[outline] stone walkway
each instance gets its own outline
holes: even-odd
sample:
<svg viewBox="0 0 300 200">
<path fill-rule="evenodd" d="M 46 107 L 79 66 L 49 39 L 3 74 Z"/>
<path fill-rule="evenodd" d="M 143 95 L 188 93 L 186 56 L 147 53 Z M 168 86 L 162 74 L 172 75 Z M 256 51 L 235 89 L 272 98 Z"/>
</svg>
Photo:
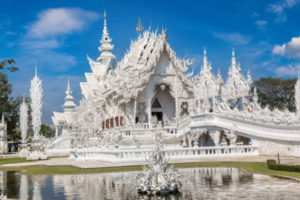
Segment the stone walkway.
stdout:
<svg viewBox="0 0 300 200">
<path fill-rule="evenodd" d="M 47 160 L 37 161 L 24 163 L 10 164 L 2 165 L 2 167 L 8 167 L 31 166 L 35 165 L 56 166 L 72 166 L 84 169 L 98 168 L 113 167 L 134 166 L 139 165 L 144 165 L 145 163 L 146 162 L 118 163 L 113 163 L 101 161 L 76 161 L 68 160 L 67 157 L 62 157 L 60 158 L 51 158 Z M 170 163 L 182 163 L 203 162 L 266 162 L 267 159 L 272 159 L 277 160 L 277 157 L 261 156 L 257 156 L 249 157 L 251 156 L 247 157 L 219 158 L 209 158 L 194 160 L 184 160 L 170 161 Z M 283 164 L 287 164 L 300 165 L 300 158 L 292 157 L 280 157 L 280 163 Z"/>
</svg>

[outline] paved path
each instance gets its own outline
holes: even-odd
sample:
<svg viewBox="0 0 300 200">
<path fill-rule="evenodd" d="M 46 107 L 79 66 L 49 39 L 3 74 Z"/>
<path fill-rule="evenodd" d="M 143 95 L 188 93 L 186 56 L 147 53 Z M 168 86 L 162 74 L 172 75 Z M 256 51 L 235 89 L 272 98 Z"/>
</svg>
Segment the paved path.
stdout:
<svg viewBox="0 0 300 200">
<path fill-rule="evenodd" d="M 8 167 L 31 166 L 35 165 L 56 166 L 72 166 L 85 169 L 95 168 L 116 167 L 126 166 L 143 165 L 146 163 L 144 162 L 118 163 L 113 163 L 101 161 L 75 161 L 69 160 L 65 157 L 60 157 L 62 158 L 51 158 L 47 160 L 30 162 L 23 163 L 11 164 L 1 165 L 4 167 Z M 254 156 L 252 157 L 248 156 L 250 157 L 222 158 L 209 158 L 194 160 L 179 160 L 174 162 L 170 160 L 170 163 L 181 163 L 202 162 L 266 162 L 267 159 L 272 159 L 277 160 L 277 157 L 261 156 Z M 292 157 L 281 157 L 280 160 L 281 164 L 289 164 L 300 165 L 300 158 Z"/>
</svg>

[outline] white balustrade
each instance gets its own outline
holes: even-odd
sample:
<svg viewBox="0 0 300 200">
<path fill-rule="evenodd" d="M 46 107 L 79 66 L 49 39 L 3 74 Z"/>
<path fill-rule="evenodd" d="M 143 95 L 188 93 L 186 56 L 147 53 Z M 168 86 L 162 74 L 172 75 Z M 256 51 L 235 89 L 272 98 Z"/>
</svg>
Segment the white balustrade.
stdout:
<svg viewBox="0 0 300 200">
<path fill-rule="evenodd" d="M 214 157 L 223 157 L 250 156 L 257 155 L 257 146 L 251 145 L 241 145 L 237 146 L 227 146 L 209 147 L 205 147 L 173 148 L 165 148 L 161 150 L 171 160 L 189 160 L 205 158 Z M 75 159 L 79 161 L 92 160 L 97 160 L 113 162 L 130 162 L 145 161 L 152 153 L 154 149 L 130 149 L 126 150 L 114 149 L 106 148 L 108 149 L 94 148 L 87 148 L 83 149 L 79 149 L 72 152 L 72 159 L 75 153 Z"/>
</svg>

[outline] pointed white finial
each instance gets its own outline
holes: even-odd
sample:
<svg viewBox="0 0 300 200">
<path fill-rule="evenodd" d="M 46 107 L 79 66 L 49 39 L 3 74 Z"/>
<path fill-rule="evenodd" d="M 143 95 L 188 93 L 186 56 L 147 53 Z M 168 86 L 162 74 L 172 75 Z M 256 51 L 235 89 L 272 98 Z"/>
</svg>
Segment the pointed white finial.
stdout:
<svg viewBox="0 0 300 200">
<path fill-rule="evenodd" d="M 237 69 L 238 69 L 237 62 L 236 63 L 235 51 L 233 47 L 232 52 L 232 60 L 231 58 L 232 64 L 231 63 L 232 67 L 232 68 Z"/>
<path fill-rule="evenodd" d="M 207 52 L 205 48 L 204 49 L 203 63 L 203 67 L 206 71 L 208 69 L 208 65 Z"/>
<path fill-rule="evenodd" d="M 104 19 L 104 23 L 103 34 L 107 34 L 107 25 L 106 21 L 107 15 L 105 10 L 104 9 L 104 14 L 103 15 Z"/>
<path fill-rule="evenodd" d="M 143 31 L 142 23 L 141 22 L 141 18 L 139 18 L 137 27 L 136 28 L 136 29 L 138 33 L 142 33 Z"/>
<path fill-rule="evenodd" d="M 68 75 L 68 80 L 66 94 L 68 95 L 72 94 L 72 92 L 70 86 L 70 78 Z"/>
<path fill-rule="evenodd" d="M 168 38 L 167 33 L 166 35 L 167 30 L 166 26 L 165 28 L 162 28 L 162 36 L 164 40 L 167 40 Z"/>
</svg>

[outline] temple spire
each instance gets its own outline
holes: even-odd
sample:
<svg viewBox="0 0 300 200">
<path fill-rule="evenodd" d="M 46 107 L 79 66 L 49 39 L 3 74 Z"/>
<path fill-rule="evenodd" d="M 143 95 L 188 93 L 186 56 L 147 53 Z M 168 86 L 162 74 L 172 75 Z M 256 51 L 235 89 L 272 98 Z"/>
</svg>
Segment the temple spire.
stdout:
<svg viewBox="0 0 300 200">
<path fill-rule="evenodd" d="M 232 52 L 232 65 L 231 63 L 232 68 L 236 68 L 237 66 L 235 54 L 235 51 L 233 47 Z"/>
<path fill-rule="evenodd" d="M 137 28 L 136 26 L 136 30 L 139 34 L 143 32 L 143 26 L 142 28 L 141 18 L 139 18 Z"/>
<path fill-rule="evenodd" d="M 115 57 L 112 53 L 112 51 L 114 47 L 111 43 L 112 40 L 111 39 L 108 32 L 107 27 L 107 23 L 106 19 L 107 19 L 106 11 L 104 11 L 104 16 L 103 14 L 104 20 L 104 25 L 103 29 L 102 38 L 100 42 L 101 44 L 102 45 L 98 48 L 101 53 L 99 57 L 97 59 L 98 62 L 106 62 L 112 59 L 115 59 Z"/>
<path fill-rule="evenodd" d="M 206 71 L 208 69 L 208 65 L 207 52 L 205 48 L 204 50 L 203 63 L 203 67 Z"/>
<path fill-rule="evenodd" d="M 72 95 L 72 90 L 71 90 L 69 77 L 68 76 L 67 89 L 65 92 L 66 93 L 65 102 L 63 106 L 62 107 L 64 110 L 64 112 L 72 112 L 74 111 L 76 106 L 73 100 L 74 100 L 73 96 Z"/>
</svg>

